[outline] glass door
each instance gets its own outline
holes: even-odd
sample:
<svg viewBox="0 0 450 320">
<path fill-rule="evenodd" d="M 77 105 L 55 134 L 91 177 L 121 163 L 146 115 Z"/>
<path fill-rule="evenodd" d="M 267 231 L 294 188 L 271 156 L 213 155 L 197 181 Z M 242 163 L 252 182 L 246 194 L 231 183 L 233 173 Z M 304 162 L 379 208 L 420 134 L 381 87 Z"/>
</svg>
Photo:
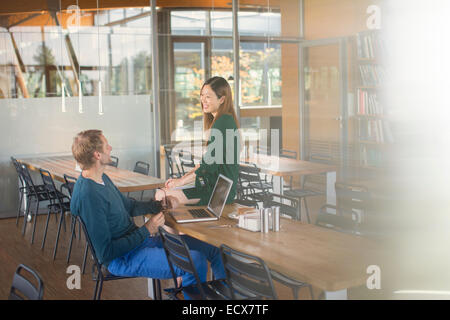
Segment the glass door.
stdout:
<svg viewBox="0 0 450 320">
<path fill-rule="evenodd" d="M 301 80 L 302 98 L 301 105 L 302 121 L 301 132 L 302 136 L 301 143 L 301 159 L 314 161 L 329 162 L 338 166 L 338 176 L 344 176 L 347 169 L 348 149 L 347 78 L 347 67 L 346 44 L 342 39 L 332 40 L 312 41 L 302 43 L 302 67 Z"/>
</svg>

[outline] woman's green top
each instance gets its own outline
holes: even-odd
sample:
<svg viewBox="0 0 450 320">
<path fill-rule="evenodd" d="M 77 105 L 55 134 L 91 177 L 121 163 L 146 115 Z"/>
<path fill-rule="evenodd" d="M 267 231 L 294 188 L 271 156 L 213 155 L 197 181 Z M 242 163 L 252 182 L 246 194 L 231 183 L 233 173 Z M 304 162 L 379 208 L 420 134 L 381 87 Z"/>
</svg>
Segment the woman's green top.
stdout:
<svg viewBox="0 0 450 320">
<path fill-rule="evenodd" d="M 183 189 L 184 193 L 188 199 L 193 199 L 198 198 L 201 200 L 195 205 L 206 205 L 208 202 L 216 182 L 220 173 L 232 180 L 233 184 L 226 202 L 228 204 L 233 202 L 236 194 L 236 188 L 238 180 L 239 170 L 240 138 L 239 132 L 237 129 L 237 125 L 232 115 L 228 114 L 222 114 L 214 123 L 210 132 L 210 136 L 207 145 L 207 150 L 202 159 L 200 166 L 196 171 L 195 188 Z"/>
</svg>

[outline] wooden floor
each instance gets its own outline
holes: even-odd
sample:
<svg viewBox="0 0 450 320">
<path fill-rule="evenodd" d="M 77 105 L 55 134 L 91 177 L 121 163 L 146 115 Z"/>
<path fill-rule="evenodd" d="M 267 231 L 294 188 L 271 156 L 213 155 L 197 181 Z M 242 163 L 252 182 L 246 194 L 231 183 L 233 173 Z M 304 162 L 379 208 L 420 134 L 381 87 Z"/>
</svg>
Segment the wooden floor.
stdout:
<svg viewBox="0 0 450 320">
<path fill-rule="evenodd" d="M 22 263 L 27 265 L 37 271 L 41 276 L 45 286 L 44 299 L 51 300 L 88 300 L 92 299 L 95 283 L 92 279 L 92 261 L 89 256 L 85 275 L 82 275 L 81 284 L 81 289 L 68 289 L 66 282 L 70 274 L 66 272 L 69 265 L 76 265 L 81 268 L 85 242 L 84 237 L 74 239 L 70 263 L 66 263 L 70 232 L 70 216 L 66 216 L 66 232 L 62 229 L 56 259 L 52 259 L 57 227 L 56 219 L 52 213 L 44 251 L 40 249 L 45 223 L 46 215 L 38 215 L 34 244 L 29 243 L 31 239 L 32 225 L 28 222 L 25 236 L 22 236 L 23 217 L 16 226 L 16 218 L 0 219 L 0 261 L 2 265 L 0 275 L 0 299 L 7 299 L 11 285 L 13 275 L 18 265 Z M 147 295 L 147 279 L 143 278 L 110 281 L 104 283 L 102 294 L 102 300 L 151 300 Z M 292 299 L 291 290 L 276 284 L 276 289 L 280 299 Z M 309 290 L 304 288 L 300 292 L 300 299 L 310 299 Z M 162 280 L 163 288 L 172 286 L 172 280 Z M 139 216 L 135 221 L 137 225 L 142 224 L 142 220 Z M 319 291 L 315 291 L 316 296 Z"/>
</svg>

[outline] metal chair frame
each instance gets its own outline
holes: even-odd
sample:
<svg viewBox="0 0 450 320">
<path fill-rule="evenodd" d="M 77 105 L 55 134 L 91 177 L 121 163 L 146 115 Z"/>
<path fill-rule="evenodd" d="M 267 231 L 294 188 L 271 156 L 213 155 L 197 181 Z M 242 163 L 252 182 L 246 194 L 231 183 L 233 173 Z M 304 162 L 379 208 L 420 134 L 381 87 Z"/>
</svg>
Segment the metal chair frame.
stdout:
<svg viewBox="0 0 450 320">
<path fill-rule="evenodd" d="M 42 300 L 44 291 L 44 284 L 40 275 L 36 271 L 29 267 L 21 263 L 17 268 L 14 274 L 9 296 L 8 300 L 25 300 L 25 298 L 29 300 Z M 20 272 L 25 269 L 28 272 L 34 277 L 37 282 L 37 287 L 28 279 Z"/>
</svg>

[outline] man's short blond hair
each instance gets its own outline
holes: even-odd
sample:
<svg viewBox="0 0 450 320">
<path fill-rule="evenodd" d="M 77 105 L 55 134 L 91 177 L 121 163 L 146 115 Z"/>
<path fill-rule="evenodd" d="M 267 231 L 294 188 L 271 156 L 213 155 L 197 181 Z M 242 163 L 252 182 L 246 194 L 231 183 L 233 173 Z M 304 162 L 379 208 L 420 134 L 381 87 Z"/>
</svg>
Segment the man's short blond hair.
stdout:
<svg viewBox="0 0 450 320">
<path fill-rule="evenodd" d="M 94 130 L 89 130 L 83 131 L 77 134 L 74 138 L 72 146 L 72 153 L 75 159 L 83 170 L 89 169 L 95 164 L 94 153 L 95 151 L 102 152 L 103 150 L 102 131 L 93 129 Z"/>
</svg>

